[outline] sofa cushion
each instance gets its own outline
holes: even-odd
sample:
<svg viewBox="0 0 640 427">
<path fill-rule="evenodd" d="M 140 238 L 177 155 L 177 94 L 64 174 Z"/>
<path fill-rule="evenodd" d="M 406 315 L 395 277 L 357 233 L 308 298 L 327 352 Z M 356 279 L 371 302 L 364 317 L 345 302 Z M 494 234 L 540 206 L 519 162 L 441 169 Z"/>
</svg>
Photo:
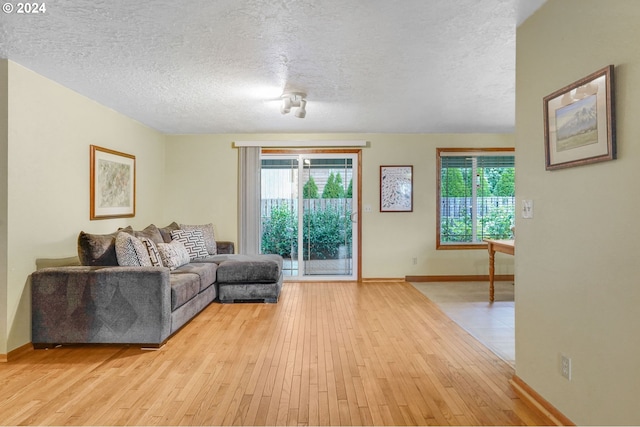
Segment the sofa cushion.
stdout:
<svg viewBox="0 0 640 427">
<path fill-rule="evenodd" d="M 220 265 L 224 261 L 270 261 L 275 262 L 278 266 L 278 270 L 282 272 L 283 264 L 283 257 L 279 255 L 275 254 L 256 254 L 252 255 L 242 254 L 219 254 L 214 256 L 210 256 L 204 259 L 198 260 L 198 262 L 214 262 Z"/>
<path fill-rule="evenodd" d="M 158 249 L 155 242 L 151 239 L 147 237 L 140 237 L 139 239 L 145 246 L 152 266 L 163 267 L 162 259 Z"/>
<path fill-rule="evenodd" d="M 170 243 L 171 241 L 171 231 L 180 229 L 179 225 L 175 222 L 173 222 L 167 226 L 162 228 L 157 228 L 160 233 L 164 242 L 166 243 Z"/>
<path fill-rule="evenodd" d="M 190 262 L 189 254 L 183 244 L 178 241 L 173 241 L 170 243 L 160 243 L 156 245 L 160 253 L 163 265 L 171 270 L 175 270 L 177 268 Z"/>
<path fill-rule="evenodd" d="M 209 255 L 205 246 L 203 234 L 200 230 L 175 230 L 171 232 L 172 241 L 178 241 L 183 243 L 189 254 L 191 260 L 207 257 Z"/>
<path fill-rule="evenodd" d="M 215 255 L 210 255 L 204 258 L 201 258 L 193 262 L 202 263 L 212 263 L 219 264 L 223 261 L 229 259 L 229 255 L 225 254 L 219 254 Z"/>
<path fill-rule="evenodd" d="M 170 274 L 171 296 L 171 311 L 173 311 L 193 298 L 199 293 L 200 285 L 200 278 L 197 274 L 191 273 L 174 273 Z"/>
<path fill-rule="evenodd" d="M 217 255 L 217 247 L 213 225 L 212 222 L 208 224 L 200 225 L 192 225 L 180 224 L 180 229 L 185 230 L 198 230 L 202 231 L 206 248 L 209 255 Z"/>
<path fill-rule="evenodd" d="M 108 234 L 92 234 L 81 231 L 78 237 L 77 247 L 78 255 L 81 264 L 85 266 L 118 266 L 117 257 L 115 247 L 115 239 L 118 231 Z M 130 233 L 134 232 L 130 226 L 121 230 Z"/>
<path fill-rule="evenodd" d="M 199 293 L 206 289 L 213 284 L 216 280 L 216 276 L 217 264 L 213 263 L 204 263 L 192 262 L 178 268 L 172 272 L 172 274 L 189 273 L 193 273 L 198 275 L 200 279 L 200 284 Z"/>
</svg>

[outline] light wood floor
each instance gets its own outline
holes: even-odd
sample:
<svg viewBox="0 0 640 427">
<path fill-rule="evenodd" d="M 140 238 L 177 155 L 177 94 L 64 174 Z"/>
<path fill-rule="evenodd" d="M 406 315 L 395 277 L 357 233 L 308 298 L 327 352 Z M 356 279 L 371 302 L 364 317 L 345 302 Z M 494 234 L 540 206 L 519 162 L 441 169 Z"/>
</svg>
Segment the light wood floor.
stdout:
<svg viewBox="0 0 640 427">
<path fill-rule="evenodd" d="M 514 370 L 459 327 L 410 284 L 396 282 L 358 283 L 285 283 L 279 304 L 212 304 L 157 351 L 145 351 L 138 348 L 117 346 L 67 347 L 34 351 L 16 360 L 0 365 L 0 424 L 11 425 L 425 425 L 540 425 L 546 422 L 519 400 L 508 384 Z"/>
</svg>

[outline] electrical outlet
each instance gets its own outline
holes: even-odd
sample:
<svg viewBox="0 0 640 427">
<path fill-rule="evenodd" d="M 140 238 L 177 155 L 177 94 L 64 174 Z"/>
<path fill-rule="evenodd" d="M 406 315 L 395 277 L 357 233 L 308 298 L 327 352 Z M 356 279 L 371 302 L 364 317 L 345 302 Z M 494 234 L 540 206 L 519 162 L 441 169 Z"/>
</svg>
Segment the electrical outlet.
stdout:
<svg viewBox="0 0 640 427">
<path fill-rule="evenodd" d="M 415 257 L 412 259 L 413 265 L 417 265 L 417 257 Z"/>
<path fill-rule="evenodd" d="M 561 372 L 562 376 L 566 378 L 567 380 L 571 381 L 571 358 L 568 357 L 564 355 L 561 355 Z"/>
</svg>

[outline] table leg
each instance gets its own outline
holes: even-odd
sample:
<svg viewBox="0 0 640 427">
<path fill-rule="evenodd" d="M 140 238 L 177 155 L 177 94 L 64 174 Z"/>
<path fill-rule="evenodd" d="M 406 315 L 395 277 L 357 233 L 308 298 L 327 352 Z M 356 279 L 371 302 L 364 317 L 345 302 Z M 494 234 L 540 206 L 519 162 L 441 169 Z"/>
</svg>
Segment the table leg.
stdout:
<svg viewBox="0 0 640 427">
<path fill-rule="evenodd" d="M 494 266 L 495 258 L 495 249 L 494 251 L 491 245 L 489 247 L 489 279 L 490 283 L 489 294 L 489 299 L 492 304 L 494 301 L 494 282 L 495 264 Z"/>
</svg>

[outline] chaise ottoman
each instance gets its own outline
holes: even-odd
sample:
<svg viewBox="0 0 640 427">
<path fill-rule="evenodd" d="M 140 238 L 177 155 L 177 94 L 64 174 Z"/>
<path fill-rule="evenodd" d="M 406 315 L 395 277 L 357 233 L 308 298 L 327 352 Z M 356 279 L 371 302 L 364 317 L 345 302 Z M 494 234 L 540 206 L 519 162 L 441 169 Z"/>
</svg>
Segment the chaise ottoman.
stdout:
<svg viewBox="0 0 640 427">
<path fill-rule="evenodd" d="M 261 254 L 259 255 L 232 255 L 218 264 L 216 283 L 218 287 L 218 298 L 221 303 L 247 302 L 260 301 L 267 303 L 276 303 L 279 298 L 283 280 L 282 266 L 284 261 L 280 255 Z"/>
</svg>

